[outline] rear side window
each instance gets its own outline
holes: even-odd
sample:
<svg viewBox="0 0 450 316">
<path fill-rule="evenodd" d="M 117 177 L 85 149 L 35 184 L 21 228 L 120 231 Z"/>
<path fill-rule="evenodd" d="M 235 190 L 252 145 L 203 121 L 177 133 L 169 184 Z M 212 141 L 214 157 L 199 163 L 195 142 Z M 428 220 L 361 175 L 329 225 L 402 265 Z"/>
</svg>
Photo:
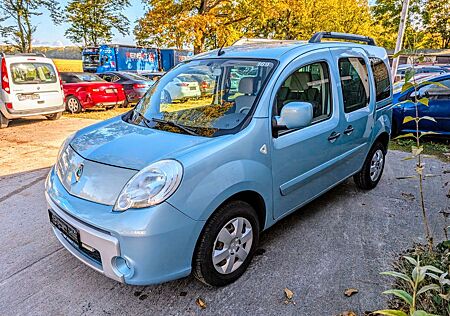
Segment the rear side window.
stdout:
<svg viewBox="0 0 450 316">
<path fill-rule="evenodd" d="M 12 80 L 15 84 L 34 84 L 57 83 L 57 76 L 53 66 L 51 64 L 43 63 L 35 63 L 28 62 L 24 63 L 12 63 L 10 67 L 11 67 Z"/>
<path fill-rule="evenodd" d="M 373 57 L 374 58 L 370 58 L 372 71 L 373 73 L 376 91 L 376 101 L 378 102 L 390 97 L 390 86 L 389 73 L 387 68 L 385 64 L 381 59 Z"/>
<path fill-rule="evenodd" d="M 349 57 L 351 58 L 341 58 L 339 61 L 339 68 L 345 113 L 351 112 L 367 106 L 369 101 L 369 84 L 367 67 L 363 58 Z"/>
</svg>

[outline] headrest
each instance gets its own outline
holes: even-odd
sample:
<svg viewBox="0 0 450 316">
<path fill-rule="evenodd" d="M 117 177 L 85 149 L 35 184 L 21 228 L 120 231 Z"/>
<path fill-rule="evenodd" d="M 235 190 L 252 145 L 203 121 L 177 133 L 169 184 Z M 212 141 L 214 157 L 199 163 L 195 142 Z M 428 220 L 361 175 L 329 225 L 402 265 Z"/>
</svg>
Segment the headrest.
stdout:
<svg viewBox="0 0 450 316">
<path fill-rule="evenodd" d="M 245 94 L 249 94 L 249 95 L 253 94 L 254 90 L 254 77 L 244 77 L 240 79 L 239 83 L 238 92 Z"/>
<path fill-rule="evenodd" d="M 290 89 L 296 91 L 303 91 L 309 88 L 307 84 L 311 81 L 311 74 L 308 72 L 294 72 L 292 76 L 290 84 Z"/>
</svg>

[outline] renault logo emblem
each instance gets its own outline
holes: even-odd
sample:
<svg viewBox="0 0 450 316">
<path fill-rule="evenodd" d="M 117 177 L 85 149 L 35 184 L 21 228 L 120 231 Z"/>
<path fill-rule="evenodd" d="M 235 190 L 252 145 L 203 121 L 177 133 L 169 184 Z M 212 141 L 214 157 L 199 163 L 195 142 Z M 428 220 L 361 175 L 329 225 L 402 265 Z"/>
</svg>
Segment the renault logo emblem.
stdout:
<svg viewBox="0 0 450 316">
<path fill-rule="evenodd" d="M 77 183 L 80 179 L 82 175 L 84 166 L 83 164 L 80 164 L 76 170 L 75 173 L 75 179 Z"/>
</svg>

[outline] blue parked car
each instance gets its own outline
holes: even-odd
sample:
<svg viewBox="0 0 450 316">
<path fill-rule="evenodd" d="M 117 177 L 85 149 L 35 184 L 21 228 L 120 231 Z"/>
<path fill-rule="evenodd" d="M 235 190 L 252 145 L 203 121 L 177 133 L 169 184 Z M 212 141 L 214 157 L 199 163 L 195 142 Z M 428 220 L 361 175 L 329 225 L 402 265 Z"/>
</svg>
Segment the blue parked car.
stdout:
<svg viewBox="0 0 450 316">
<path fill-rule="evenodd" d="M 56 237 L 73 255 L 92 268 L 117 281 L 136 285 L 160 283 L 193 274 L 204 283 L 216 286 L 223 286 L 236 280 L 248 267 L 258 245 L 260 233 L 310 201 L 352 176 L 360 189 L 367 190 L 374 188 L 381 179 L 391 128 L 392 102 L 391 81 L 386 50 L 375 45 L 373 39 L 357 35 L 321 32 L 313 36 L 310 41 L 244 40 L 230 47 L 202 54 L 182 63 L 167 73 L 151 88 L 134 109 L 123 115 L 84 128 L 68 138 L 61 147 L 56 165 L 52 168 L 46 182 L 46 197 L 49 207 L 49 216 Z M 167 98 L 165 87 L 179 81 L 178 77 L 201 72 L 214 80 L 214 94 L 179 102 Z M 322 37 L 361 41 L 367 44 L 321 41 Z M 231 88 L 233 78 L 239 78 L 238 88 Z"/>
<path fill-rule="evenodd" d="M 450 73 L 440 75 L 419 80 L 420 85 L 418 91 L 418 99 L 426 96 L 429 100 L 428 106 L 421 104 L 418 105 L 418 111 L 419 117 L 428 116 L 432 117 L 437 121 L 423 120 L 419 121 L 419 132 L 433 131 L 443 135 L 450 136 Z M 416 126 L 414 120 L 403 125 L 403 120 L 405 116 L 409 116 L 416 117 L 416 112 L 415 105 L 409 102 L 397 105 L 393 109 L 393 135 L 397 135 L 401 133 L 408 133 L 416 131 Z M 403 101 L 410 100 L 414 101 L 414 87 L 403 92 L 399 91 L 393 95 L 393 103 L 397 104 Z M 434 82 L 438 82 L 448 87 L 446 88 L 428 83 L 429 81 Z"/>
</svg>

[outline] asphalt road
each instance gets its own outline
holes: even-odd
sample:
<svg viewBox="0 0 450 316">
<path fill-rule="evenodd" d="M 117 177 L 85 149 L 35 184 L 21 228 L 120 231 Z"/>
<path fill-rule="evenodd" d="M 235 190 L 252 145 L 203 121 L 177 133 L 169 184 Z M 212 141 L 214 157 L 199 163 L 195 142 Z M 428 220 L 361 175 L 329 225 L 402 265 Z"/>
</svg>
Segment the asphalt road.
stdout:
<svg viewBox="0 0 450 316">
<path fill-rule="evenodd" d="M 348 180 L 320 198 L 280 222 L 262 235 L 259 251 L 249 269 L 240 280 L 224 288 L 206 287 L 191 277 L 155 286 L 138 287 L 119 284 L 86 267 L 61 246 L 51 232 L 43 191 L 43 184 L 50 165 L 54 161 L 59 143 L 73 130 L 92 122 L 64 119 L 58 122 L 40 121 L 12 123 L 12 128 L 0 131 L 0 282 L 0 315 L 133 315 L 137 314 L 156 315 L 275 315 L 279 314 L 310 315 L 336 315 L 351 310 L 358 314 L 384 307 L 386 298 L 380 293 L 388 287 L 390 278 L 380 276 L 379 272 L 389 269 L 390 262 L 401 250 L 411 246 L 413 242 L 424 242 L 422 224 L 417 202 L 417 183 L 413 180 L 399 180 L 395 178 L 413 173 L 413 161 L 400 161 L 406 154 L 399 152 L 389 152 L 384 176 L 377 188 L 369 192 L 358 191 L 352 180 Z M 426 172 L 437 175 L 426 179 L 425 187 L 431 224 L 436 239 L 443 239 L 444 220 L 439 211 L 449 210 L 449 198 L 450 165 L 435 159 L 427 159 Z M 283 291 L 285 286 L 294 292 L 293 301 L 286 304 Z M 344 295 L 346 288 L 356 288 L 360 292 L 348 298 Z M 194 303 L 199 296 L 207 303 L 206 309 L 202 310 Z M 32 136 L 27 149 L 20 145 L 21 137 Z M 44 138 L 38 137 L 39 133 L 52 135 Z M 41 158 L 41 149 L 46 153 Z"/>
</svg>

